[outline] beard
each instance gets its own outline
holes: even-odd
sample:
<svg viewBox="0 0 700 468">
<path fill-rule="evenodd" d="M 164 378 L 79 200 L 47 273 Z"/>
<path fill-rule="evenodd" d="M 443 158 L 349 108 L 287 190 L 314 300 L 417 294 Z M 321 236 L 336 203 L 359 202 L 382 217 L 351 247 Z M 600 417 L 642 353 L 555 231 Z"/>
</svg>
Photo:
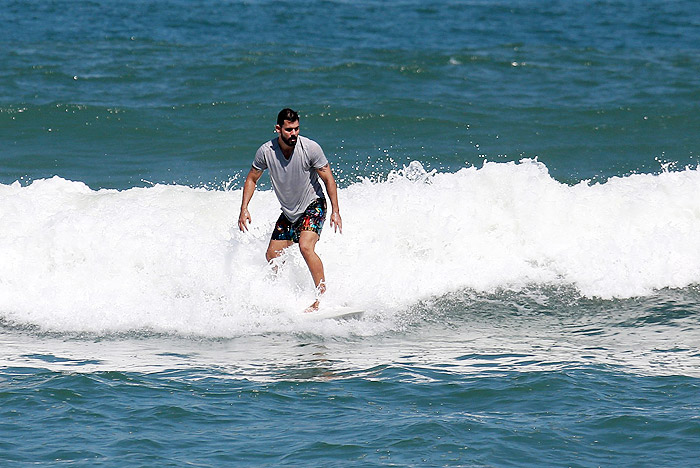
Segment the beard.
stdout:
<svg viewBox="0 0 700 468">
<path fill-rule="evenodd" d="M 285 138 L 285 137 L 280 135 L 281 138 L 283 142 L 287 145 L 294 148 L 297 142 L 297 137 L 295 137 Z"/>
</svg>

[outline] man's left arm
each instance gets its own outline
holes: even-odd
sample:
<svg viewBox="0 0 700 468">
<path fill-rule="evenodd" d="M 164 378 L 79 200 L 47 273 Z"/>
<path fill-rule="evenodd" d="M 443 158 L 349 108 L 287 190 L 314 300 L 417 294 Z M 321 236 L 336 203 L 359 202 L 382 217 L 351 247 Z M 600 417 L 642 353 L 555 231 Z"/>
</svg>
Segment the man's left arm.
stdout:
<svg viewBox="0 0 700 468">
<path fill-rule="evenodd" d="M 335 233 L 339 230 L 342 235 L 342 221 L 339 208 L 337 192 L 337 185 L 329 164 L 327 164 L 322 167 L 317 169 L 316 170 L 319 176 L 323 181 L 332 206 L 332 211 L 330 219 L 331 226 L 335 228 Z"/>
</svg>

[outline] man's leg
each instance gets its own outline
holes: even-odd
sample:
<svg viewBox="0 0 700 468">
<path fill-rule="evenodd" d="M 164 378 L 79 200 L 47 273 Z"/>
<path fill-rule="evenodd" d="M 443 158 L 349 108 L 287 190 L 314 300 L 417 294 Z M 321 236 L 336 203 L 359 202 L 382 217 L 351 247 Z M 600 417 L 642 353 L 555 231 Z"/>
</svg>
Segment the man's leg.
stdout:
<svg viewBox="0 0 700 468">
<path fill-rule="evenodd" d="M 266 258 L 268 263 L 281 255 L 283 250 L 293 244 L 293 241 L 283 240 L 279 240 L 271 239 L 266 252 Z"/>
<path fill-rule="evenodd" d="M 302 231 L 299 240 L 299 245 L 302 255 L 306 262 L 313 279 L 314 283 L 319 294 L 323 294 L 326 290 L 324 270 L 323 264 L 320 258 L 315 251 L 315 246 L 319 239 L 319 235 L 312 231 Z M 316 310 L 319 305 L 319 301 L 317 299 L 307 311 Z"/>
</svg>

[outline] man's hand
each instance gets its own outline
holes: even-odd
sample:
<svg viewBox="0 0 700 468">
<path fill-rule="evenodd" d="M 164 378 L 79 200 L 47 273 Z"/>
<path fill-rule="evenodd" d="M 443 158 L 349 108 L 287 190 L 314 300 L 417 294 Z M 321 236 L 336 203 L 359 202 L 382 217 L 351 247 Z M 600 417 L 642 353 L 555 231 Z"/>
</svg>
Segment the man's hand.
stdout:
<svg viewBox="0 0 700 468">
<path fill-rule="evenodd" d="M 257 182 L 262 175 L 263 171 L 253 166 L 249 172 L 244 183 L 241 205 L 241 209 L 238 222 L 239 229 L 243 232 L 247 232 L 248 228 L 247 224 L 252 221 L 247 208 L 255 190 Z"/>
<path fill-rule="evenodd" d="M 340 231 L 342 235 L 342 220 L 339 211 L 337 192 L 337 185 L 329 164 L 317 169 L 317 173 L 324 183 L 326 187 L 326 191 L 330 199 L 332 208 L 332 213 L 330 219 L 330 223 L 336 232 Z"/>
<path fill-rule="evenodd" d="M 331 227 L 334 227 L 334 232 L 338 232 L 339 230 L 342 235 L 342 220 L 340 215 L 339 212 L 334 211 L 331 215 L 330 221 Z"/>
<path fill-rule="evenodd" d="M 248 227 L 247 224 L 252 221 L 249 213 L 247 209 L 242 209 L 239 218 L 238 223 L 239 229 L 243 232 L 244 232 L 248 231 Z"/>
</svg>

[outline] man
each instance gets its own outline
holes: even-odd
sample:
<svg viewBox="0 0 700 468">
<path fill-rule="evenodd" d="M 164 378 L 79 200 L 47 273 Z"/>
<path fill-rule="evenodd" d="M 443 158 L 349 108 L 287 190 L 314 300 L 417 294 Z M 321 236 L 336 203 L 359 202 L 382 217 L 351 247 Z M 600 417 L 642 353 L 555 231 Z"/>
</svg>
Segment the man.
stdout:
<svg viewBox="0 0 700 468">
<path fill-rule="evenodd" d="M 238 226 L 241 231 L 247 231 L 251 216 L 247 209 L 256 187 L 257 182 L 265 169 L 269 169 L 274 191 L 281 205 L 282 212 L 274 228 L 266 253 L 268 263 L 282 254 L 282 250 L 297 242 L 309 269 L 317 290 L 317 299 L 305 312 L 309 312 L 319 309 L 319 298 L 326 290 L 324 270 L 322 262 L 315 250 L 326 216 L 326 200 L 319 179 L 323 180 L 332 208 L 330 222 L 335 231 L 343 231 L 337 196 L 337 186 L 328 162 L 320 146 L 315 142 L 299 134 L 299 117 L 296 111 L 286 108 L 279 112 L 275 129 L 279 136 L 265 143 L 257 150 L 252 167 L 245 180 Z"/>
</svg>

